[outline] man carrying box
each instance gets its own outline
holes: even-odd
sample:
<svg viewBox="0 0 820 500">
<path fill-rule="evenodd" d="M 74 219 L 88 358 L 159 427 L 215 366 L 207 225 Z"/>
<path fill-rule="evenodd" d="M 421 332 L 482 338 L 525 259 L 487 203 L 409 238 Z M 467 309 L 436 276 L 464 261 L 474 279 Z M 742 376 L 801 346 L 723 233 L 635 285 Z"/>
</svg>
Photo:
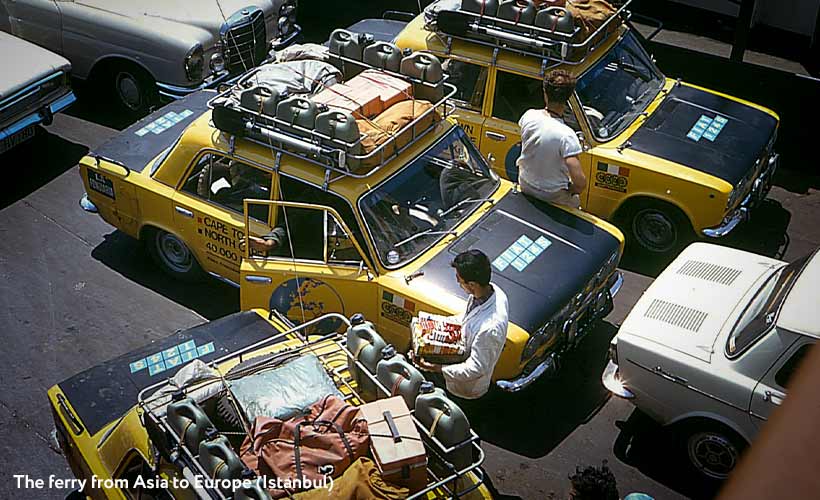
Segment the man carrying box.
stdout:
<svg viewBox="0 0 820 500">
<path fill-rule="evenodd" d="M 488 392 L 491 382 L 491 377 L 505 343 L 508 324 L 508 302 L 506 296 L 502 290 L 490 282 L 491 274 L 490 261 L 484 253 L 478 250 L 469 250 L 456 256 L 451 265 L 456 271 L 456 278 L 459 284 L 469 295 L 466 311 L 461 319 L 462 331 L 465 340 L 466 360 L 457 364 L 441 365 L 428 362 L 419 357 L 414 361 L 420 369 L 442 375 L 448 392 L 457 397 L 465 399 L 478 399 Z"/>
</svg>

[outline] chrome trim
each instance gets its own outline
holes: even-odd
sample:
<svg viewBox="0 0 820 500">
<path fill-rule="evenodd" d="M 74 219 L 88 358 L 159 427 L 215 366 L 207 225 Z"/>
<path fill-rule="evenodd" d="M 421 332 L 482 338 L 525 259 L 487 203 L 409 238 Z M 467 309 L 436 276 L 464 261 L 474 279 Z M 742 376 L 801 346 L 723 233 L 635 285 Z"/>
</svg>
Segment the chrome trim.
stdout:
<svg viewBox="0 0 820 500">
<path fill-rule="evenodd" d="M 273 280 L 269 277 L 252 275 L 245 276 L 245 281 L 256 284 L 271 284 Z"/>
<path fill-rule="evenodd" d="M 79 201 L 79 204 L 83 210 L 90 213 L 97 214 L 99 211 L 95 204 L 91 201 L 85 192 Z"/>
<path fill-rule="evenodd" d="M 621 288 L 624 282 L 624 278 L 621 272 L 616 270 L 614 274 L 616 277 L 615 282 L 610 286 L 609 291 L 611 297 L 614 298 Z"/>
<path fill-rule="evenodd" d="M 180 99 L 190 94 L 203 90 L 214 88 L 222 83 L 230 83 L 230 81 L 225 81 L 232 75 L 226 70 L 211 76 L 201 84 L 194 87 L 188 87 L 165 83 L 160 82 L 156 82 L 158 92 L 161 96 L 175 100 Z M 237 78 L 241 75 L 235 75 L 234 78 Z"/>
<path fill-rule="evenodd" d="M 624 399 L 634 399 L 636 395 L 632 392 L 620 381 L 618 371 L 618 365 L 611 360 L 610 359 L 602 375 L 602 383 L 606 389 L 610 391 L 613 394 Z"/>
<path fill-rule="evenodd" d="M 207 274 L 212 277 L 220 281 L 238 289 L 241 288 L 239 284 L 214 272 L 208 272 Z"/>
<path fill-rule="evenodd" d="M 742 205 L 746 204 L 749 198 L 747 195 L 747 199 L 742 202 L 740 207 L 724 218 L 723 222 L 719 226 L 703 229 L 702 234 L 707 237 L 712 238 L 720 238 L 726 236 L 731 232 L 742 222 L 748 219 L 748 208 Z"/>
<path fill-rule="evenodd" d="M 179 206 L 175 206 L 175 211 L 180 214 L 184 216 L 189 218 L 193 218 L 195 214 L 191 211 L 185 208 Z"/>
<path fill-rule="evenodd" d="M 40 90 L 40 86 L 50 81 L 63 75 L 62 71 L 58 72 L 32 83 L 10 96 L 6 97 L 7 101 L 0 103 L 0 112 L 4 111 L 8 108 L 14 105 Z"/>
<path fill-rule="evenodd" d="M 292 44 L 299 35 L 301 34 L 302 30 L 301 25 L 295 24 L 292 28 L 291 34 L 285 38 L 278 41 L 275 40 L 271 41 L 272 47 L 274 51 L 279 51 Z"/>
<path fill-rule="evenodd" d="M 508 392 L 517 392 L 527 387 L 544 374 L 548 370 L 554 373 L 558 368 L 558 361 L 554 352 L 538 364 L 535 369 L 527 375 L 510 380 L 500 380 L 496 381 L 496 386 L 501 390 Z"/>
<path fill-rule="evenodd" d="M 16 134 L 26 128 L 43 123 L 53 115 L 63 110 L 76 101 L 76 97 L 73 92 L 69 90 L 66 94 L 47 105 L 17 121 L 8 127 L 0 131 L 0 140 L 3 140 Z"/>
</svg>

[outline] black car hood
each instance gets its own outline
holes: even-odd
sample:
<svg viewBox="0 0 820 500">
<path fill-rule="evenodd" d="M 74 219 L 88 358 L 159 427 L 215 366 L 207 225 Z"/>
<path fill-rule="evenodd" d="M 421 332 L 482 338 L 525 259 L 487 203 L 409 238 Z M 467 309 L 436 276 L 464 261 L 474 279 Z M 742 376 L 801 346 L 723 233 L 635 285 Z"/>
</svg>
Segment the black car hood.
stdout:
<svg viewBox="0 0 820 500">
<path fill-rule="evenodd" d="M 198 347 L 209 347 L 196 356 L 206 363 L 255 343 L 278 333 L 272 325 L 253 311 L 237 313 L 179 332 L 141 348 L 77 374 L 59 384 L 60 388 L 91 436 L 106 425 L 124 414 L 137 404 L 139 392 L 144 388 L 174 376 L 187 362 L 183 362 L 173 367 L 166 368 L 163 361 L 163 371 L 152 374 L 147 367 L 139 369 L 132 368 L 134 363 L 184 343 L 190 343 Z"/>
<path fill-rule="evenodd" d="M 483 251 L 493 263 L 492 281 L 506 293 L 509 301 L 509 320 L 527 331 L 532 332 L 544 324 L 577 293 L 581 290 L 619 246 L 619 241 L 609 232 L 573 214 L 545 203 L 533 200 L 519 193 L 511 192 L 506 195 L 472 227 L 448 246 L 446 250 L 422 267 L 423 276 L 413 281 L 414 286 L 433 285 L 456 296 L 464 296 L 450 265 L 456 254 L 474 248 Z M 501 257 L 510 248 L 523 237 L 533 243 L 544 237 L 548 246 L 520 271 L 513 265 L 503 266 Z"/>
<path fill-rule="evenodd" d="M 692 87 L 678 84 L 674 87 L 664 101 L 629 140 L 632 149 L 687 166 L 722 179 L 734 186 L 753 168 L 757 159 L 761 157 L 777 126 L 777 120 L 769 114 L 744 104 Z"/>
</svg>

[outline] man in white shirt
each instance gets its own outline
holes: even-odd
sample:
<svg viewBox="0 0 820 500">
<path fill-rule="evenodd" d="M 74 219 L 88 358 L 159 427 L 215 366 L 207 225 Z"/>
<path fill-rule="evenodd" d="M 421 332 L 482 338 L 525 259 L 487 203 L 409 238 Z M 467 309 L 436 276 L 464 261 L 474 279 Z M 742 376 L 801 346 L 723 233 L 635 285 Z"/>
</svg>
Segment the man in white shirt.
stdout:
<svg viewBox="0 0 820 500">
<path fill-rule="evenodd" d="M 501 289 L 490 282 L 491 274 L 490 262 L 486 255 L 478 250 L 469 250 L 456 256 L 451 265 L 456 271 L 456 278 L 461 287 L 470 295 L 466 310 L 461 321 L 467 352 L 467 359 L 461 363 L 446 365 L 433 364 L 417 358 L 416 363 L 421 369 L 442 375 L 448 392 L 454 396 L 465 399 L 478 399 L 487 393 L 490 387 L 492 374 L 497 363 L 505 343 L 508 324 L 508 304 L 507 297 Z"/>
<path fill-rule="evenodd" d="M 580 209 L 580 194 L 586 188 L 587 182 L 578 157 L 583 151 L 580 143 L 574 131 L 564 123 L 562 117 L 566 107 L 567 101 L 574 91 L 576 79 L 565 70 L 553 70 L 544 78 L 543 87 L 546 105 L 544 109 L 531 109 L 525 112 L 519 121 L 521 129 L 521 153 L 517 161 L 519 172 L 519 182 L 522 192 L 544 201 Z"/>
</svg>

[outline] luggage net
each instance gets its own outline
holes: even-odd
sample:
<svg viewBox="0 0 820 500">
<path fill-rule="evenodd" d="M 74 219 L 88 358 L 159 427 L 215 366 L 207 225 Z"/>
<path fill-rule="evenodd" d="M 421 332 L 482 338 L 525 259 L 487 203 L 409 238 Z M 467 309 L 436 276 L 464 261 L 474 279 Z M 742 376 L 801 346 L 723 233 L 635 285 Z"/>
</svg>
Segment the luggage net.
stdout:
<svg viewBox="0 0 820 500">
<path fill-rule="evenodd" d="M 543 59 L 542 67 L 563 64 L 577 65 L 585 62 L 588 55 L 613 35 L 618 35 L 618 28 L 629 21 L 631 14 L 628 8 L 632 0 L 623 0 L 617 8 L 602 0 L 585 0 L 567 4 L 563 7 L 548 5 L 565 3 L 546 0 L 520 0 L 515 2 L 492 0 L 440 0 L 425 9 L 425 27 L 445 38 L 448 55 L 451 51 L 453 39 L 464 40 L 491 48 Z"/>
<path fill-rule="evenodd" d="M 398 156 L 431 130 L 454 109 L 446 102 L 457 90 L 448 82 L 438 57 L 426 51 L 403 51 L 391 43 L 374 41 L 372 35 L 352 33 L 342 29 L 333 31 L 327 52 L 306 57 L 323 59 L 309 63 L 325 65 L 323 70 L 312 69 L 302 60 L 300 66 L 291 61 L 268 63 L 249 72 L 209 101 L 214 125 L 223 132 L 270 148 L 277 153 L 277 168 L 282 154 L 296 156 L 326 169 L 326 184 L 342 177 L 366 178 Z M 266 83 L 271 71 L 286 68 L 301 79 L 295 92 L 293 83 L 277 86 Z"/>
<path fill-rule="evenodd" d="M 178 377 L 143 388 L 138 397 L 138 406 L 157 461 L 160 457 L 176 467 L 189 484 L 204 486 L 192 489 L 197 498 L 206 499 L 256 498 L 265 492 L 231 491 L 212 485 L 217 478 L 222 479 L 231 462 L 239 460 L 239 443 L 247 437 L 254 441 L 250 425 L 232 387 L 240 381 L 281 368 L 287 363 L 307 357 L 318 358 L 326 374 L 336 387 L 336 395 L 351 406 L 360 406 L 372 400 L 392 397 L 392 391 L 367 369 L 347 347 L 346 336 L 336 331 L 329 333 L 310 333 L 318 328 L 327 332 L 327 324 L 351 328 L 350 319 L 332 312 L 284 331 L 276 330 L 271 326 L 272 335 L 266 339 L 235 352 L 195 368 L 195 374 L 180 384 Z M 480 488 L 484 480 L 484 472 L 481 467 L 485 458 L 478 435 L 470 428 L 468 438 L 451 446 L 445 445 L 410 410 L 427 455 L 427 485 L 408 498 L 460 498 Z M 230 443 L 232 450 L 225 446 L 218 450 L 216 467 L 209 468 L 208 459 L 190 441 L 189 430 L 203 422 L 212 428 L 199 439 L 214 443 Z M 190 421 L 181 428 L 171 420 L 171 406 L 179 402 L 190 403 L 186 415 Z M 458 467 L 448 458 L 458 454 L 463 458 L 466 449 L 472 460 L 465 466 Z M 252 485 L 256 479 L 245 466 L 231 481 L 249 480 Z M 364 393 L 357 383 L 363 381 L 377 389 L 377 394 Z M 355 363 L 358 379 L 350 370 Z M 226 400 L 231 406 L 226 412 Z"/>
</svg>

